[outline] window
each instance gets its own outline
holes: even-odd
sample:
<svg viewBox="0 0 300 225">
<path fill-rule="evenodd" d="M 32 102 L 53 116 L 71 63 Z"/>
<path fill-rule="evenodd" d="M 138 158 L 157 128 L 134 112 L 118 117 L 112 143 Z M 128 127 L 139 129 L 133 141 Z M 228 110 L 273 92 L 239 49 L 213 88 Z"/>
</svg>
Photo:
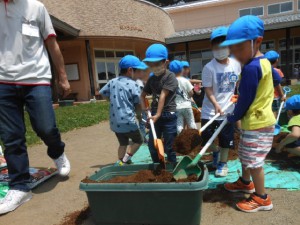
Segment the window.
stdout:
<svg viewBox="0 0 300 225">
<path fill-rule="evenodd" d="M 201 50 L 197 51 L 191 51 L 190 54 L 190 65 L 191 73 L 190 73 L 192 77 L 196 75 L 200 75 L 201 76 L 203 68 L 213 57 L 212 52 L 209 50 Z"/>
<path fill-rule="evenodd" d="M 270 15 L 284 13 L 288 12 L 293 11 L 293 2 L 282 2 L 284 3 L 273 4 L 268 6 L 268 14 Z"/>
<path fill-rule="evenodd" d="M 266 41 L 262 43 L 261 47 L 261 51 L 264 53 L 266 53 L 268 51 L 273 50 L 275 49 L 275 45 L 274 41 Z"/>
<path fill-rule="evenodd" d="M 123 51 L 103 50 L 95 50 L 95 61 L 96 75 L 97 73 L 96 79 L 99 86 L 99 88 L 101 88 L 110 80 L 118 76 L 119 70 L 118 65 L 120 58 L 124 57 L 126 55 L 134 55 L 134 51 Z"/>
<path fill-rule="evenodd" d="M 169 53 L 169 59 L 170 61 L 175 60 L 185 61 L 187 60 L 186 55 L 186 53 L 184 52 L 173 52 Z"/>
<path fill-rule="evenodd" d="M 258 7 L 255 7 L 243 9 L 239 10 L 240 17 L 247 15 L 263 16 L 264 14 L 264 7 L 262 6 Z"/>
<path fill-rule="evenodd" d="M 286 46 L 286 41 L 287 40 L 283 39 L 279 41 L 280 55 L 280 66 L 282 70 L 285 74 L 289 74 L 289 77 L 292 78 L 300 78 L 300 37 L 295 37 L 290 39 L 290 48 L 288 57 L 289 67 L 287 71 L 286 68 L 286 59 L 287 55 Z"/>
<path fill-rule="evenodd" d="M 300 0 L 298 0 L 298 10 L 300 10 Z"/>
</svg>

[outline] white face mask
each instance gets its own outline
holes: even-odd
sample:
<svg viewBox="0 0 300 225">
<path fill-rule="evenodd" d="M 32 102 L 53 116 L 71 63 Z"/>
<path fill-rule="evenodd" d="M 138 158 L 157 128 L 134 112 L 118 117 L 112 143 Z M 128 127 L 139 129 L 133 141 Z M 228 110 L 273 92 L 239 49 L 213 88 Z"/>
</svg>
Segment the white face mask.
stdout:
<svg viewBox="0 0 300 225">
<path fill-rule="evenodd" d="M 163 63 L 163 65 L 155 67 L 152 67 L 151 69 L 155 76 L 162 76 L 160 75 L 164 74 L 165 70 L 165 66 Z"/>
<path fill-rule="evenodd" d="M 228 58 L 229 54 L 229 48 L 221 48 L 223 49 L 213 50 L 213 54 L 214 58 L 216 58 L 218 60 L 223 60 L 227 58 Z"/>
</svg>

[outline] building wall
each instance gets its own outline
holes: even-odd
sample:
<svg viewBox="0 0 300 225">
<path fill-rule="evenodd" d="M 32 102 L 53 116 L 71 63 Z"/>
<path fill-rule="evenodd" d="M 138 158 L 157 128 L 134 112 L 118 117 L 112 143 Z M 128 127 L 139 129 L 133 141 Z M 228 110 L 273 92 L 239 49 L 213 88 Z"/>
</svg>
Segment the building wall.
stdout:
<svg viewBox="0 0 300 225">
<path fill-rule="evenodd" d="M 90 99 L 90 84 L 88 70 L 88 66 L 87 61 L 85 44 L 84 40 L 80 39 L 75 39 L 77 40 L 60 41 L 59 43 L 65 62 L 65 64 L 78 64 L 79 73 L 80 79 L 77 81 L 70 81 L 71 89 L 72 89 L 72 93 L 78 93 L 77 98 L 79 101 L 86 100 Z"/>
<path fill-rule="evenodd" d="M 261 18 L 269 17 L 267 11 L 268 5 L 281 2 L 294 1 L 294 11 L 286 14 L 295 14 L 300 12 L 297 10 L 298 4 L 298 0 L 235 0 L 231 0 L 229 1 L 222 1 L 217 3 L 207 4 L 197 7 L 176 8 L 171 8 L 167 9 L 174 23 L 176 31 L 180 31 L 190 29 L 200 28 L 213 27 L 221 25 L 227 25 L 233 22 L 237 18 L 239 17 L 239 10 L 246 8 L 260 6 L 264 6 L 264 16 Z M 277 14 L 273 16 L 279 16 Z M 283 13 L 279 15 L 284 15 Z"/>
<path fill-rule="evenodd" d="M 86 50 L 85 39 L 79 38 L 75 40 L 59 41 L 59 44 L 66 64 L 78 64 L 80 79 L 77 81 L 70 81 L 71 88 L 73 93 L 77 93 L 77 97 L 78 101 L 85 101 L 91 99 L 93 95 L 97 95 L 99 89 L 99 85 L 97 82 L 97 73 L 95 65 L 95 57 L 94 50 L 124 50 L 133 51 L 135 55 L 141 59 L 143 59 L 145 55 L 145 52 L 149 45 L 155 42 L 154 41 L 132 38 L 110 38 L 100 37 L 96 38 L 89 38 L 90 43 L 93 71 L 94 82 L 96 93 L 91 95 L 90 81 L 89 76 Z M 115 59 L 117 63 L 120 59 Z"/>
<path fill-rule="evenodd" d="M 172 35 L 174 32 L 174 27 L 171 19 L 168 13 L 155 5 L 145 1 L 135 0 L 90 0 L 86 1 L 80 0 L 39 0 L 44 3 L 50 14 L 80 30 L 80 37 L 103 36 L 111 37 L 109 36 L 132 37 L 154 40 L 164 42 L 165 37 Z"/>
</svg>

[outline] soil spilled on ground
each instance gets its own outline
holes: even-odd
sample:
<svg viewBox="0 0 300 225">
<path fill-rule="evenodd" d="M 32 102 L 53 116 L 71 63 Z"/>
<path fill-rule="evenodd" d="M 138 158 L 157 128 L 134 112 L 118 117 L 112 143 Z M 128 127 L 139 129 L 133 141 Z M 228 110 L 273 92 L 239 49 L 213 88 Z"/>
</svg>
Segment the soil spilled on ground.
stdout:
<svg viewBox="0 0 300 225">
<path fill-rule="evenodd" d="M 196 129 L 184 129 L 176 138 L 173 145 L 174 151 L 175 151 L 180 154 L 185 155 L 189 155 L 193 152 L 199 152 L 199 150 L 201 147 L 202 138 L 201 137 L 199 134 L 199 131 Z"/>
<path fill-rule="evenodd" d="M 101 181 L 90 180 L 89 178 L 86 178 L 81 181 L 84 183 L 166 183 L 175 182 L 179 183 L 186 182 L 197 182 L 197 177 L 196 175 L 192 175 L 185 179 L 183 179 L 176 181 L 174 178 L 172 173 L 164 170 L 154 170 L 156 171 L 148 170 L 142 170 L 130 176 L 118 176 L 113 178 L 109 180 Z"/>
<path fill-rule="evenodd" d="M 66 215 L 62 221 L 59 225 L 80 225 L 86 220 L 90 217 L 91 212 L 89 207 L 86 207 L 81 210 L 76 211 Z"/>
</svg>

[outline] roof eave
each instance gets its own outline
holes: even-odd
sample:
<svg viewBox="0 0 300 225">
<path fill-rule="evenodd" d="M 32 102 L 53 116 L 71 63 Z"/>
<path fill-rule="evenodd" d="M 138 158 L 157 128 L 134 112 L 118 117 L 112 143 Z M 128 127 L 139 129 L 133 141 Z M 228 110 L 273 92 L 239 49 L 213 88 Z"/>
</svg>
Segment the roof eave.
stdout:
<svg viewBox="0 0 300 225">
<path fill-rule="evenodd" d="M 78 29 L 72 26 L 65 22 L 64 22 L 52 15 L 50 15 L 54 28 L 67 34 L 74 37 L 78 37 L 80 32 L 80 29 Z"/>
</svg>

